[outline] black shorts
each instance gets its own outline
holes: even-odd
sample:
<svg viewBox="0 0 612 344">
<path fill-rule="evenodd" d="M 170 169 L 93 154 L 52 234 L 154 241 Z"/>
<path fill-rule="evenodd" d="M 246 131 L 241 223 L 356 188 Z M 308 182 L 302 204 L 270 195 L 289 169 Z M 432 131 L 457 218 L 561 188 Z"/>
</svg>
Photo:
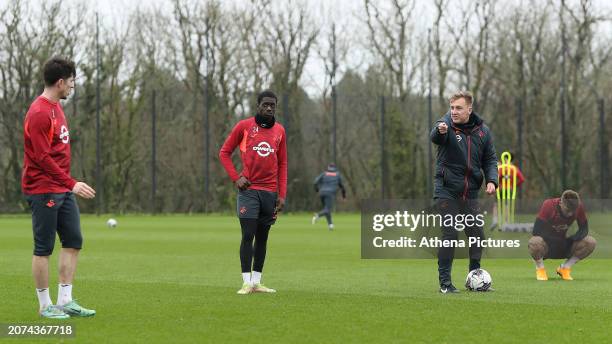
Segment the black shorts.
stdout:
<svg viewBox="0 0 612 344">
<path fill-rule="evenodd" d="M 237 215 L 239 218 L 258 219 L 258 222 L 267 225 L 271 225 L 275 223 L 276 219 L 276 215 L 275 210 L 277 198 L 277 193 L 268 191 L 248 189 L 249 190 L 239 191 L 237 199 Z"/>
<path fill-rule="evenodd" d="M 548 250 L 543 259 L 565 259 L 571 257 L 571 251 L 573 243 L 573 240 L 567 238 L 543 237 L 544 240 L 547 245 Z"/>
<path fill-rule="evenodd" d="M 52 254 L 54 248 L 56 231 L 58 234 L 63 248 L 68 248 L 81 249 L 83 240 L 80 225 L 80 214 L 76 199 L 72 192 L 65 193 L 25 195 L 27 201 L 31 208 L 34 243 L 34 255 L 39 256 L 48 256 Z"/>
</svg>

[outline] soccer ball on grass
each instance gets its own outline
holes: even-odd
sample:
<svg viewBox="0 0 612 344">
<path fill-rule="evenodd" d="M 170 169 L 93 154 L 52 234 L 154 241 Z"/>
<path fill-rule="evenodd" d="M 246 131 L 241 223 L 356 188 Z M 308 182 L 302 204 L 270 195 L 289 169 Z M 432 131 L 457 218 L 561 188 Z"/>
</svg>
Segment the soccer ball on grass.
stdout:
<svg viewBox="0 0 612 344">
<path fill-rule="evenodd" d="M 490 274 L 486 270 L 480 269 L 475 269 L 469 272 L 467 276 L 465 285 L 468 290 L 473 291 L 488 291 L 492 284 L 492 279 Z"/>
<path fill-rule="evenodd" d="M 107 225 L 107 227 L 111 228 L 115 228 L 118 224 L 117 220 L 116 220 L 112 218 L 111 218 L 109 219 L 108 219 L 106 223 Z"/>
</svg>

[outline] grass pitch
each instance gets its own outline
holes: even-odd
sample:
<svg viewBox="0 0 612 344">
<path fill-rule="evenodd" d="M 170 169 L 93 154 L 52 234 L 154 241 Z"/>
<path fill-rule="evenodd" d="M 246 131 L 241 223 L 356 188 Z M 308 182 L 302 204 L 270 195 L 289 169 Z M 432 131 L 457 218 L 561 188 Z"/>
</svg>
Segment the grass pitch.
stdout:
<svg viewBox="0 0 612 344">
<path fill-rule="evenodd" d="M 329 233 L 323 220 L 312 227 L 309 215 L 283 215 L 271 231 L 264 274 L 264 284 L 278 290 L 277 294 L 236 295 L 241 283 L 238 252 L 240 237 L 238 221 L 234 216 L 136 216 L 118 217 L 119 225 L 116 229 L 106 229 L 104 217 L 82 216 L 85 244 L 80 259 L 73 294 L 84 306 L 96 309 L 98 313 L 94 318 L 67 320 L 76 328 L 76 337 L 63 342 L 94 343 L 183 343 L 207 342 L 222 343 L 353 342 L 454 343 L 491 342 L 565 343 L 608 342 L 612 320 L 612 259 L 593 259 L 578 263 L 573 270 L 575 281 L 565 282 L 555 277 L 554 270 L 560 261 L 547 261 L 549 282 L 537 282 L 531 259 L 491 259 L 483 261 L 483 267 L 492 274 L 495 293 L 438 294 L 436 262 L 432 260 L 360 260 L 360 216 L 343 214 L 335 216 L 336 229 Z M 0 257 L 2 296 L 0 323 L 61 324 L 61 321 L 41 320 L 37 315 L 37 302 L 30 271 L 32 245 L 30 216 L 0 217 Z M 452 280 L 460 287 L 467 272 L 467 260 L 456 260 Z M 51 292 L 54 302 L 57 295 L 57 258 L 55 254 L 51 261 Z M 61 342 L 56 338 L 2 339 L 17 343 Z"/>
</svg>

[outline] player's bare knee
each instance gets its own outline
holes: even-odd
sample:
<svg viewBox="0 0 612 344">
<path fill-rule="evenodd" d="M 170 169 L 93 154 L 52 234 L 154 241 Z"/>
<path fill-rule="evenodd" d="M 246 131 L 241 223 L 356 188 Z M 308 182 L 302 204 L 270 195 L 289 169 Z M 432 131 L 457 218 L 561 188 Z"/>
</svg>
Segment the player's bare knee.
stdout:
<svg viewBox="0 0 612 344">
<path fill-rule="evenodd" d="M 580 241 L 584 242 L 586 248 L 590 249 L 591 251 L 594 250 L 597 244 L 597 242 L 595 238 L 591 236 L 587 236 L 582 240 Z"/>
<path fill-rule="evenodd" d="M 82 241 L 78 242 L 77 242 L 72 245 L 67 245 L 69 246 L 62 247 L 62 253 L 66 253 L 72 255 L 78 255 L 81 249 L 82 245 Z"/>
<path fill-rule="evenodd" d="M 49 260 L 50 258 L 51 252 L 47 253 L 43 253 L 45 252 L 41 253 L 34 253 L 33 255 L 33 259 L 38 260 Z"/>
<path fill-rule="evenodd" d="M 589 236 L 588 236 L 576 243 L 576 254 L 575 254 L 578 258 L 583 259 L 590 255 L 594 250 L 596 246 L 596 241 L 593 237 Z"/>
<path fill-rule="evenodd" d="M 583 239 L 575 242 L 572 247 L 572 255 L 582 260 L 589 256 L 593 252 L 596 245 L 595 239 L 591 237 L 586 237 Z"/>
<path fill-rule="evenodd" d="M 529 245 L 545 245 L 545 243 L 544 239 L 540 236 L 532 236 L 529 240 Z"/>
<path fill-rule="evenodd" d="M 544 257 L 547 251 L 547 246 L 545 242 L 542 237 L 538 236 L 534 236 L 529 240 L 528 247 L 529 251 L 531 255 L 534 259 L 540 259 Z"/>
</svg>

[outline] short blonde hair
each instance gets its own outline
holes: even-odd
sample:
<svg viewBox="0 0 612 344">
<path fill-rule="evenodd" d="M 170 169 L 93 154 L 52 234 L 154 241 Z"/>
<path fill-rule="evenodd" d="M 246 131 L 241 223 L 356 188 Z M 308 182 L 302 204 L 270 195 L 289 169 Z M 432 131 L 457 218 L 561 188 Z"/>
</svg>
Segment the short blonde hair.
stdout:
<svg viewBox="0 0 612 344">
<path fill-rule="evenodd" d="M 566 207 L 572 211 L 574 211 L 579 207 L 580 203 L 580 198 L 577 192 L 572 190 L 565 190 L 562 195 L 561 199 Z"/>
<path fill-rule="evenodd" d="M 466 102 L 469 107 L 473 104 L 473 96 L 471 92 L 467 91 L 457 91 L 449 98 L 449 102 L 453 102 L 454 101 L 463 98 Z"/>
</svg>

